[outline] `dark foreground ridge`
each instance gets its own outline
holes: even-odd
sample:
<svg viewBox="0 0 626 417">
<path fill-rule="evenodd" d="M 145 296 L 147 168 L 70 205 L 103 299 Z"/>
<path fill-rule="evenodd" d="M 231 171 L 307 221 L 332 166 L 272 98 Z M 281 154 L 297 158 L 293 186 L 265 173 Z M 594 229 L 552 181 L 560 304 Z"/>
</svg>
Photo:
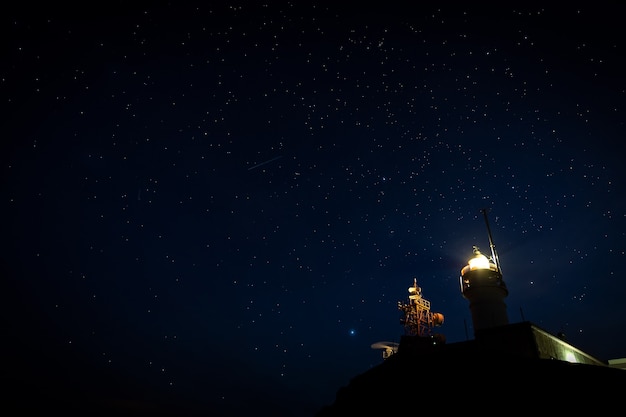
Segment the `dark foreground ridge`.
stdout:
<svg viewBox="0 0 626 417">
<path fill-rule="evenodd" d="M 536 413 L 547 410 L 562 412 L 580 412 L 583 408 L 598 411 L 609 407 L 615 392 L 626 385 L 626 371 L 610 367 L 512 355 L 506 352 L 476 349 L 472 344 L 461 343 L 453 345 L 444 345 L 428 350 L 399 352 L 391 356 L 381 364 L 353 378 L 347 386 L 340 388 L 333 403 L 320 410 L 316 417 L 352 416 L 363 414 L 371 415 L 382 413 L 388 416 L 403 412 L 418 414 L 420 409 L 427 410 L 438 407 L 442 412 L 463 409 L 478 412 L 481 416 L 498 415 L 508 411 L 519 413 Z"/>
</svg>

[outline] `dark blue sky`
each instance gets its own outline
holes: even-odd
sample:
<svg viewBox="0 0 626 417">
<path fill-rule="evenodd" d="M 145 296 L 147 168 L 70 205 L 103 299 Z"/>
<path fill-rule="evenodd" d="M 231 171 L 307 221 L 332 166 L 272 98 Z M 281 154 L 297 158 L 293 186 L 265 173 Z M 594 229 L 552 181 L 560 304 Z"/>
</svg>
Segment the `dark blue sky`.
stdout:
<svg viewBox="0 0 626 417">
<path fill-rule="evenodd" d="M 404 302 L 415 277 L 433 311 L 444 313 L 445 323 L 438 330 L 451 343 L 473 338 L 468 302 L 460 294 L 459 275 L 476 246 L 488 253 L 488 232 L 480 209 L 486 208 L 509 294 L 506 300 L 510 322 L 528 320 L 554 334 L 564 332 L 572 344 L 603 360 L 626 356 L 626 282 L 622 277 L 626 246 L 623 151 L 626 74 L 619 5 L 601 2 L 544 6 L 509 4 L 495 8 L 465 4 L 405 6 L 312 2 L 141 4 L 110 2 L 99 8 L 13 8 L 4 13 L 0 86 L 2 112 L 3 312 L 6 351 L 19 387 L 25 384 L 37 395 L 50 380 L 63 396 L 80 392 L 97 404 L 126 401 L 139 408 L 163 403 L 233 416 L 253 408 L 258 415 L 312 415 L 354 376 L 381 362 L 381 352 L 370 347 L 376 341 L 398 341 L 403 332 L 397 302 Z"/>
</svg>

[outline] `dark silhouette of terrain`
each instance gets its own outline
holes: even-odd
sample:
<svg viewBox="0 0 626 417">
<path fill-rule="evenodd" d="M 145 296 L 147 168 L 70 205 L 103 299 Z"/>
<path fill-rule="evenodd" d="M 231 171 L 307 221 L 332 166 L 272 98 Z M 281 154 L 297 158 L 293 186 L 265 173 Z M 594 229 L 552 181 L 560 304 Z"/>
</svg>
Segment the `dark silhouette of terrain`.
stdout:
<svg viewBox="0 0 626 417">
<path fill-rule="evenodd" d="M 419 352 L 399 352 L 391 356 L 379 365 L 353 378 L 348 385 L 339 389 L 334 403 L 322 408 L 316 417 L 350 416 L 384 414 L 388 416 L 397 415 L 418 415 L 422 411 L 438 409 L 440 413 L 463 410 L 485 416 L 507 413 L 541 413 L 546 411 L 579 413 L 583 410 L 592 410 L 594 414 L 615 408 L 611 403 L 621 399 L 614 396 L 626 386 L 626 371 L 606 366 L 579 364 L 556 360 L 512 356 L 503 352 L 476 349 L 462 343 L 456 346 L 449 345 Z"/>
</svg>

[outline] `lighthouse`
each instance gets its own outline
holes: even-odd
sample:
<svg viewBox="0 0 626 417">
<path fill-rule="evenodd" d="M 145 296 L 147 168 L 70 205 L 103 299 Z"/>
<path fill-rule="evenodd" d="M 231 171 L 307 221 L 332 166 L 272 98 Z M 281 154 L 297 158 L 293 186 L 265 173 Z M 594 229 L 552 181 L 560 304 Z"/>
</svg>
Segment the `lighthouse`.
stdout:
<svg viewBox="0 0 626 417">
<path fill-rule="evenodd" d="M 487 226 L 491 252 L 490 259 L 482 253 L 477 246 L 473 246 L 473 256 L 461 270 L 460 282 L 461 292 L 464 298 L 468 300 L 474 329 L 474 334 L 483 329 L 507 325 L 508 321 L 506 306 L 504 300 L 508 295 L 508 291 L 504 281 L 498 259 L 493 242 L 485 209 L 482 210 Z"/>
</svg>

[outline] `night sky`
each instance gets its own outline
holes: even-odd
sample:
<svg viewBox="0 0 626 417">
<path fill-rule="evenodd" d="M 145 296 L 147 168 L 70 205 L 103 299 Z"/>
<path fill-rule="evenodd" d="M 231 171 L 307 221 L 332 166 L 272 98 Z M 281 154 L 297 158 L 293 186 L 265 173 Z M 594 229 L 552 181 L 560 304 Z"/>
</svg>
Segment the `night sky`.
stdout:
<svg viewBox="0 0 626 417">
<path fill-rule="evenodd" d="M 406 302 L 414 277 L 434 311 L 443 313 L 446 322 L 437 330 L 450 343 L 474 339 L 469 306 L 460 293 L 459 276 L 475 246 L 490 253 L 484 208 L 509 294 L 505 300 L 510 322 L 530 321 L 552 334 L 564 333 L 571 344 L 602 360 L 626 357 L 626 260 L 625 137 L 626 72 L 622 5 L 598 2 L 546 6 L 509 2 L 496 8 L 446 2 L 407 7 L 384 1 L 367 6 L 357 2 L 129 2 L 110 1 L 97 6 L 16 6 L 3 10 L 0 71 L 2 256 L 2 351 L 13 390 L 37 400 L 82 401 L 98 409 L 116 404 L 139 410 L 174 408 L 219 415 L 312 416 L 355 376 L 382 362 L 381 351 L 370 348 L 377 341 L 398 342 L 403 333 L 397 301 Z"/>
</svg>

